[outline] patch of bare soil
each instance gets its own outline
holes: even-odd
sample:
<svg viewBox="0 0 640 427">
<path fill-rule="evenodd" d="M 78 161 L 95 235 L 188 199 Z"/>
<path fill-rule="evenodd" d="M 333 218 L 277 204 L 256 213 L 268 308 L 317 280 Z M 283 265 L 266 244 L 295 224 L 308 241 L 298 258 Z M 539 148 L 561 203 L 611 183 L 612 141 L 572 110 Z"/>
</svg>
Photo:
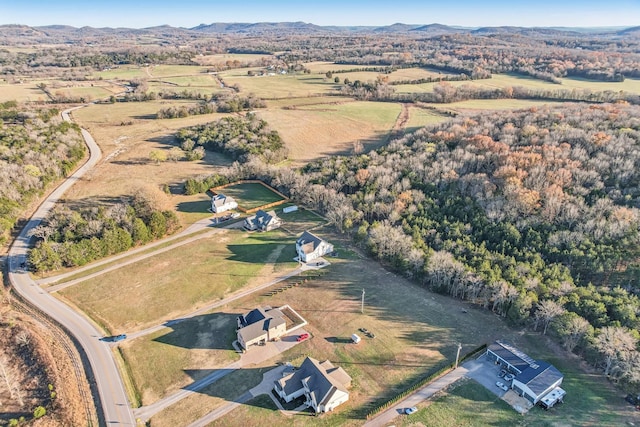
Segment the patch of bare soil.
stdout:
<svg viewBox="0 0 640 427">
<path fill-rule="evenodd" d="M 8 425 L 12 419 L 29 421 L 34 419 L 34 410 L 40 406 L 46 408 L 46 414 L 32 423 L 36 426 L 54 426 L 87 425 L 88 421 L 85 407 L 80 397 L 80 393 L 71 362 L 64 351 L 49 332 L 23 315 L 11 310 L 6 302 L 0 302 L 0 425 Z M 88 384 L 84 383 L 83 386 L 89 394 Z"/>
</svg>

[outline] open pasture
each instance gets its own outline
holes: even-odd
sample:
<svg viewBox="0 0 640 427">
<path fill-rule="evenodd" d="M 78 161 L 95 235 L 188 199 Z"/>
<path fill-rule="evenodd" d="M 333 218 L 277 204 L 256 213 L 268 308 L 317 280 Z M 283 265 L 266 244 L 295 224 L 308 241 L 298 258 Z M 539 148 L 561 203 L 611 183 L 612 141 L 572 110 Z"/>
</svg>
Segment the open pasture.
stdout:
<svg viewBox="0 0 640 427">
<path fill-rule="evenodd" d="M 268 76 L 247 76 L 247 69 L 243 69 L 241 74 L 236 70 L 221 72 L 220 76 L 227 85 L 238 85 L 242 94 L 254 93 L 257 96 L 266 99 L 276 99 L 296 97 L 307 97 L 324 94 L 331 93 L 335 90 L 336 85 L 330 80 L 316 74 L 292 74 Z"/>
<path fill-rule="evenodd" d="M 209 66 L 218 65 L 224 65 L 238 61 L 243 64 L 256 62 L 265 59 L 269 59 L 273 58 L 273 55 L 267 54 L 248 54 L 226 53 L 224 54 L 200 55 L 191 59 L 193 61 L 201 65 Z"/>
<path fill-rule="evenodd" d="M 69 199 L 81 199 L 93 197 L 110 197 L 130 194 L 137 187 L 148 184 L 177 186 L 182 184 L 186 178 L 213 173 L 216 166 L 224 166 L 231 163 L 230 159 L 219 153 L 207 152 L 203 160 L 190 162 L 186 161 L 153 163 L 148 156 L 152 150 L 167 150 L 177 145 L 174 136 L 176 130 L 183 127 L 214 121 L 225 115 L 216 113 L 175 119 L 156 120 L 155 115 L 159 109 L 172 106 L 191 105 L 194 101 L 170 100 L 159 100 L 141 103 L 136 102 L 108 104 L 96 104 L 73 112 L 73 117 L 82 126 L 87 128 L 95 138 L 103 153 L 103 159 L 92 172 L 90 178 L 84 179 L 77 183 L 65 196 Z"/>
<path fill-rule="evenodd" d="M 205 304 L 216 300 L 246 286 L 258 285 L 269 280 L 273 268 L 265 265 L 271 257 L 275 263 L 285 247 L 293 245 L 294 238 L 278 231 L 254 234 L 227 230 L 213 236 L 183 245 L 179 249 L 155 255 L 139 262 L 102 275 L 62 290 L 60 294 L 83 311 L 112 334 L 134 331 L 172 319 L 193 311 Z"/>
<path fill-rule="evenodd" d="M 352 151 L 354 143 L 358 141 L 362 144 L 365 150 L 376 148 L 385 143 L 392 128 L 401 110 L 401 105 L 392 103 L 358 101 L 334 105 L 312 105 L 290 110 L 257 110 L 256 114 L 267 121 L 272 129 L 277 130 L 285 142 L 290 151 L 289 156 L 294 162 L 299 164 L 322 157 L 334 154 L 347 154 Z"/>
<path fill-rule="evenodd" d="M 94 73 L 94 77 L 97 78 L 107 80 L 120 80 L 141 79 L 149 77 L 145 67 L 138 66 L 134 65 L 122 65 L 100 71 Z"/>
</svg>

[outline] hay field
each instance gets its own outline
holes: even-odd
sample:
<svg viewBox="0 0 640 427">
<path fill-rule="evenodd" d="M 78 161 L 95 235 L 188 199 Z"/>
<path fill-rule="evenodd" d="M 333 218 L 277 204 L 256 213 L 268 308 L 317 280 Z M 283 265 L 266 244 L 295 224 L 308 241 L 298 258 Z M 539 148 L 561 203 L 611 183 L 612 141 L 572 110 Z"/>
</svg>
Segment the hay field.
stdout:
<svg viewBox="0 0 640 427">
<path fill-rule="evenodd" d="M 422 127 L 442 122 L 449 119 L 432 111 L 413 106 L 409 108 L 409 119 L 405 125 L 405 129 L 410 132 L 414 131 Z"/>
<path fill-rule="evenodd" d="M 353 98 L 337 96 L 313 96 L 309 97 L 291 98 L 286 98 L 274 100 L 267 100 L 266 103 L 268 109 L 286 108 L 299 106 L 300 107 L 323 104 L 340 104 L 348 102 L 355 102 Z"/>
<path fill-rule="evenodd" d="M 93 77 L 107 80 L 109 79 L 122 80 L 139 79 L 149 77 L 144 67 L 137 66 L 133 65 L 124 65 L 117 67 L 102 71 L 95 72 Z"/>
<path fill-rule="evenodd" d="M 366 150 L 381 146 L 386 140 L 401 110 L 400 104 L 362 101 L 333 105 L 315 105 L 303 107 L 293 110 L 260 110 L 256 112 L 259 117 L 265 119 L 273 129 L 278 131 L 285 142 L 290 151 L 289 156 L 296 164 L 302 164 L 311 160 L 330 155 L 339 154 L 347 154 L 352 150 L 354 142 L 360 141 Z"/>
<path fill-rule="evenodd" d="M 10 84 L 6 83 L 2 83 L 0 86 L 0 102 L 10 101 L 14 100 L 18 102 L 44 102 L 49 101 L 49 97 L 36 87 L 35 83 Z"/>
<path fill-rule="evenodd" d="M 293 74 L 269 76 L 247 76 L 247 69 L 242 69 L 243 73 L 239 74 L 237 70 L 232 72 L 221 72 L 220 76 L 227 85 L 238 84 L 242 94 L 253 93 L 259 97 L 269 99 L 276 99 L 296 97 L 307 97 L 325 94 L 333 92 L 337 85 L 322 76 L 310 74 Z"/>
<path fill-rule="evenodd" d="M 93 197 L 116 197 L 127 194 L 142 185 L 181 185 L 187 178 L 203 174 L 212 174 L 216 167 L 230 164 L 230 159 L 220 153 L 208 152 L 203 160 L 192 162 L 187 161 L 155 163 L 150 162 L 149 157 L 150 150 L 167 150 L 176 145 L 174 132 L 180 128 L 216 120 L 225 115 L 215 113 L 206 115 L 198 115 L 185 118 L 156 120 L 155 115 L 158 109 L 174 105 L 193 104 L 188 101 L 151 101 L 153 102 L 135 103 L 96 104 L 73 112 L 74 119 L 91 133 L 102 150 L 103 158 L 94 170 L 85 178 L 72 187 L 66 195 L 67 199 L 75 200 Z"/>
<path fill-rule="evenodd" d="M 148 75 L 151 77 L 162 77 L 175 76 L 194 75 L 204 74 L 207 68 L 199 65 L 156 65 L 147 67 Z"/>
</svg>

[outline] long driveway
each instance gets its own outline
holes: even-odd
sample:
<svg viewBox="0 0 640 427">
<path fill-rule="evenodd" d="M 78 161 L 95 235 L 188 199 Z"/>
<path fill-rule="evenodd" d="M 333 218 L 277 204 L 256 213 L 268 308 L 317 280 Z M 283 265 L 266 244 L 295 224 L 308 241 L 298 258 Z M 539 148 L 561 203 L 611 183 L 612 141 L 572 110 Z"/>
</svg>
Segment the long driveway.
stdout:
<svg viewBox="0 0 640 427">
<path fill-rule="evenodd" d="M 78 341 L 86 354 L 94 376 L 102 410 L 105 419 L 100 421 L 110 425 L 136 426 L 124 386 L 109 346 L 98 340 L 102 334 L 84 317 L 40 288 L 21 265 L 26 262 L 30 239 L 29 232 L 43 220 L 65 192 L 86 173 L 97 164 L 101 157 L 101 151 L 87 130 L 81 129 L 82 135 L 90 151 L 90 159 L 49 195 L 32 216 L 12 245 L 9 252 L 8 278 L 15 290 L 25 299 L 63 325 Z M 62 113 L 63 119 L 70 122 L 69 109 Z"/>
</svg>

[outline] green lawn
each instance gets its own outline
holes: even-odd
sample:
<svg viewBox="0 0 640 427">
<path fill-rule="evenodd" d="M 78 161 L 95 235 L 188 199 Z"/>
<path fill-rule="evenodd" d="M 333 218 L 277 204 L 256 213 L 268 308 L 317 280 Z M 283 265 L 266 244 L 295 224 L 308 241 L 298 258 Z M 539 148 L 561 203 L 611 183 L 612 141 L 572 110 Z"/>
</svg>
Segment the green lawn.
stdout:
<svg viewBox="0 0 640 427">
<path fill-rule="evenodd" d="M 239 184 L 234 184 L 219 190 L 219 192 L 232 197 L 236 200 L 239 206 L 245 209 L 251 209 L 282 200 L 282 197 L 265 186 L 257 183 L 241 183 Z"/>
<path fill-rule="evenodd" d="M 181 246 L 178 250 L 162 253 L 63 290 L 60 294 L 84 311 L 109 333 L 121 333 L 139 329 L 171 319 L 195 310 L 206 303 L 219 299 L 251 283 L 261 284 L 264 262 L 271 256 L 280 257 L 282 246 L 293 246 L 294 238 L 276 230 L 268 233 L 249 234 L 239 231 L 224 231 L 211 237 Z"/>
<path fill-rule="evenodd" d="M 420 128 L 425 126 L 439 123 L 448 120 L 447 118 L 435 112 L 421 108 L 416 107 L 412 107 L 410 110 L 410 116 L 405 128 L 408 131 L 414 131 Z"/>
</svg>

